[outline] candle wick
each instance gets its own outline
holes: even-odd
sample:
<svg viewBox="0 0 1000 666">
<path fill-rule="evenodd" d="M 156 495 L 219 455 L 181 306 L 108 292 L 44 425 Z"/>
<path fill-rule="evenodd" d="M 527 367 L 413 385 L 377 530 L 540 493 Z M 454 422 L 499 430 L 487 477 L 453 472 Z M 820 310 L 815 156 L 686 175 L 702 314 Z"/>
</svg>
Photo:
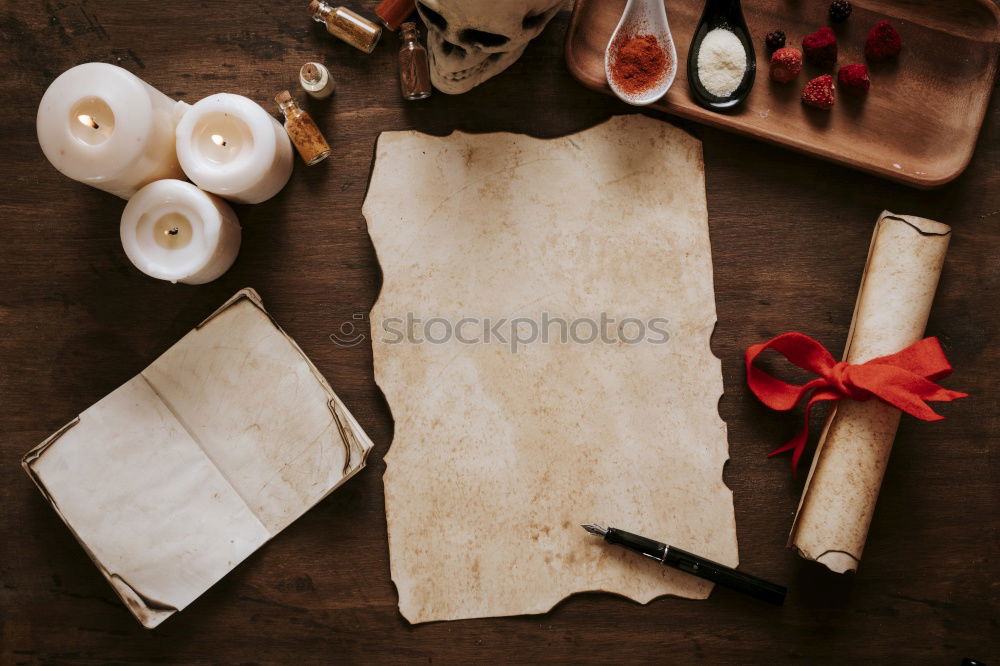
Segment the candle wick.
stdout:
<svg viewBox="0 0 1000 666">
<path fill-rule="evenodd" d="M 177 227 L 173 227 L 166 232 L 168 236 L 169 235 L 173 236 L 178 234 L 179 232 L 179 228 Z"/>
<path fill-rule="evenodd" d="M 221 135 L 217 134 L 213 134 L 211 138 L 213 142 L 222 147 L 226 147 L 227 143 L 226 139 Z"/>
<path fill-rule="evenodd" d="M 100 127 L 96 120 L 91 116 L 86 114 L 82 114 L 78 116 L 78 120 L 83 124 L 88 125 L 92 128 L 96 130 L 100 128 Z"/>
</svg>

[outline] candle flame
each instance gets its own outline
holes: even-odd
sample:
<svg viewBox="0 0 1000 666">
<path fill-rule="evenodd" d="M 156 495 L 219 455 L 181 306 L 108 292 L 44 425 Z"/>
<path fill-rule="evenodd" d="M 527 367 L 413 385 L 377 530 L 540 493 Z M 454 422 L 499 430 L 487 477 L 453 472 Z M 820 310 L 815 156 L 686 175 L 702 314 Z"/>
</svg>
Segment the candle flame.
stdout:
<svg viewBox="0 0 1000 666">
<path fill-rule="evenodd" d="M 82 124 L 90 127 L 96 130 L 100 128 L 100 127 L 95 118 L 87 114 L 81 114 L 77 116 L 77 120 Z"/>
<path fill-rule="evenodd" d="M 226 139 L 221 135 L 217 134 L 213 134 L 211 137 L 212 141 L 217 145 L 224 147 L 227 145 Z"/>
</svg>

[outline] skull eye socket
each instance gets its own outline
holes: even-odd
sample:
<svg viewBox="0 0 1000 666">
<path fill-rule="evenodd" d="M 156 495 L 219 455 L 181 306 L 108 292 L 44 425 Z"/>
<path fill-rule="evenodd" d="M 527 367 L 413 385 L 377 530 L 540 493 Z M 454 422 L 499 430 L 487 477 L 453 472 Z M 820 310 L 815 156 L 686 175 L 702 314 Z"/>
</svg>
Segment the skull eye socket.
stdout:
<svg viewBox="0 0 1000 666">
<path fill-rule="evenodd" d="M 543 13 L 531 15 L 526 15 L 522 22 L 522 26 L 524 30 L 531 30 L 539 26 L 544 23 L 549 13 L 550 12 L 543 12 Z"/>
<path fill-rule="evenodd" d="M 424 3 L 418 2 L 417 7 L 421 16 L 423 17 L 425 21 L 441 30 L 445 30 L 447 27 L 447 21 L 441 14 L 427 7 Z"/>
<path fill-rule="evenodd" d="M 464 57 L 466 54 L 466 50 L 462 47 L 443 39 L 440 46 L 443 55 L 448 56 L 454 54 L 459 57 Z"/>
<path fill-rule="evenodd" d="M 459 36 L 462 40 L 484 47 L 498 47 L 503 45 L 510 41 L 506 36 L 475 29 L 466 29 L 461 32 Z"/>
</svg>

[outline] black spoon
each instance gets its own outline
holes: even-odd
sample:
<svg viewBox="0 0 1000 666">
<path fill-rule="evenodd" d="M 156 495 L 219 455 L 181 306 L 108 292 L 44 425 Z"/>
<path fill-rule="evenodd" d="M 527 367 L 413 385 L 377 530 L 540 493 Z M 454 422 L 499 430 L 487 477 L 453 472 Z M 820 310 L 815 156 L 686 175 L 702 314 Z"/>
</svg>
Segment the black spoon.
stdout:
<svg viewBox="0 0 1000 666">
<path fill-rule="evenodd" d="M 700 20 L 690 44 L 687 60 L 687 75 L 693 98 L 700 105 L 712 110 L 721 110 L 733 108 L 745 100 L 754 84 L 756 71 L 756 57 L 749 30 L 744 19 L 739 0 L 707 0 Z M 742 44 L 746 53 L 746 67 L 742 80 L 735 90 L 727 96 L 721 97 L 712 94 L 703 86 L 698 73 L 698 53 L 705 35 L 710 31 L 717 28 L 725 28 L 734 33 Z"/>
</svg>

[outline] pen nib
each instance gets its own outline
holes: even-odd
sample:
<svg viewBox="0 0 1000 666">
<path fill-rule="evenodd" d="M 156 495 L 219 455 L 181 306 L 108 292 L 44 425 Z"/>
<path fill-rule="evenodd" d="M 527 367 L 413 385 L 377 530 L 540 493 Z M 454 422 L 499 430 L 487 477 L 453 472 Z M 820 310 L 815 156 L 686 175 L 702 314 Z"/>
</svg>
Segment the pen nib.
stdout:
<svg viewBox="0 0 1000 666">
<path fill-rule="evenodd" d="M 607 529 L 595 524 L 582 524 L 581 527 L 591 534 L 604 537 L 608 531 Z"/>
</svg>

